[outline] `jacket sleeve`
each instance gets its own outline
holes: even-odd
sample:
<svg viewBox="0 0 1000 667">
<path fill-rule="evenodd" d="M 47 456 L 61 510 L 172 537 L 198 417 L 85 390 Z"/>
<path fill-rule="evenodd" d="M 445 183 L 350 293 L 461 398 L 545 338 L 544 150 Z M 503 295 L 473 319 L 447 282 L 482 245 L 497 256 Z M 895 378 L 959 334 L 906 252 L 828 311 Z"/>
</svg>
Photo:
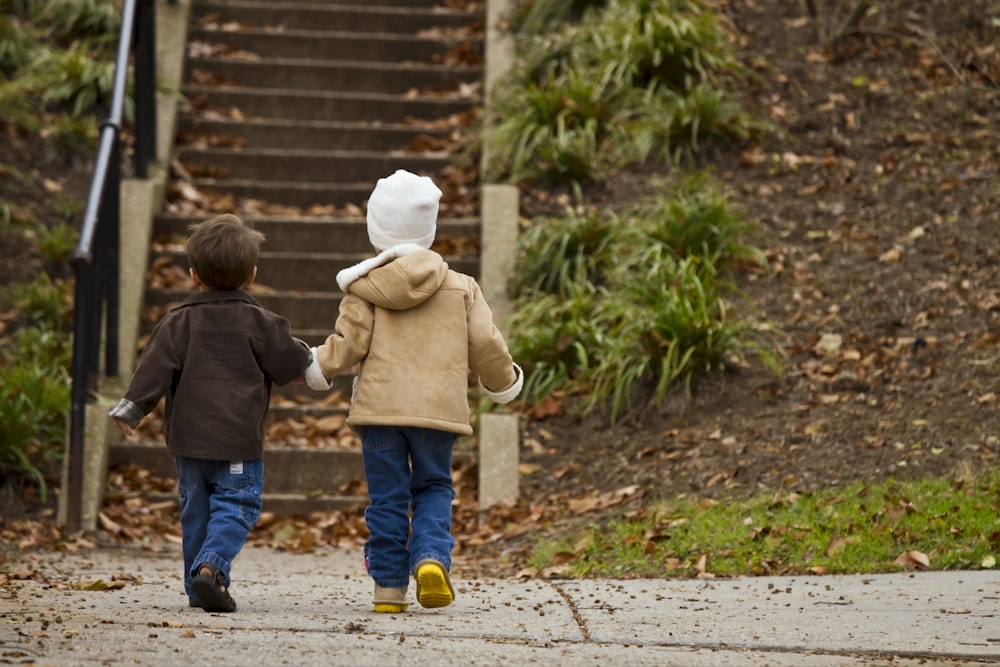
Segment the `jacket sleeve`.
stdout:
<svg viewBox="0 0 1000 667">
<path fill-rule="evenodd" d="M 348 293 L 342 300 L 334 331 L 322 344 L 313 349 L 313 359 L 306 371 L 306 379 L 309 386 L 314 389 L 330 389 L 330 379 L 344 372 L 363 360 L 367 356 L 372 337 L 374 318 L 374 306 L 355 296 Z"/>
<path fill-rule="evenodd" d="M 290 324 L 286 318 L 272 314 L 268 322 L 267 339 L 259 357 L 262 370 L 269 375 L 274 383 L 280 386 L 294 381 L 302 377 L 311 359 L 310 347 L 303 341 L 291 335 L 290 330 Z"/>
<path fill-rule="evenodd" d="M 523 385 L 523 374 L 519 366 L 514 363 L 502 334 L 494 324 L 492 311 L 487 304 L 478 284 L 470 278 L 471 302 L 467 312 L 469 339 L 469 351 L 470 369 L 479 376 L 480 382 L 489 397 L 499 403 L 507 403 L 513 400 L 520 392 Z"/>
<path fill-rule="evenodd" d="M 163 319 L 153 330 L 139 359 L 135 370 L 123 398 L 109 413 L 111 417 L 122 420 L 132 428 L 136 428 L 146 414 L 152 411 L 163 397 L 169 391 L 174 379 L 181 372 L 182 362 L 169 328 L 163 324 L 167 321 Z"/>
</svg>

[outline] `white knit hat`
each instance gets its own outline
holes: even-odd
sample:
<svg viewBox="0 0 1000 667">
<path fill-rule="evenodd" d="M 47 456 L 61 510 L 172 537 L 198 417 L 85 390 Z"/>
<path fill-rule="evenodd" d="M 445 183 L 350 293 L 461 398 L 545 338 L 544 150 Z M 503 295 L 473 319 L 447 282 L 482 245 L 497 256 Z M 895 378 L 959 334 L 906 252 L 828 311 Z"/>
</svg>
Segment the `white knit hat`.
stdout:
<svg viewBox="0 0 1000 667">
<path fill-rule="evenodd" d="M 430 249 L 435 236 L 439 202 L 442 192 L 429 177 L 422 176 L 400 169 L 390 176 L 379 179 L 368 201 L 367 216 L 368 233 L 371 244 L 379 250 L 384 250 L 400 244 L 409 243 Z"/>
</svg>

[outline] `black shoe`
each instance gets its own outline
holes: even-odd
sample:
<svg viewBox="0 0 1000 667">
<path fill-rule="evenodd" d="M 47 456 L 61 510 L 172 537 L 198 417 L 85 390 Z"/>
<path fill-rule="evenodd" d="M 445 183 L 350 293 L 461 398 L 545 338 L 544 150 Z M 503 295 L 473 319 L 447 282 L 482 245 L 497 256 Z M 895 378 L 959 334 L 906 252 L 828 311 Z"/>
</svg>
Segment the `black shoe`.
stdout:
<svg viewBox="0 0 1000 667">
<path fill-rule="evenodd" d="M 198 568 L 198 574 L 192 579 L 191 584 L 192 591 L 201 602 L 203 609 L 207 612 L 222 612 L 227 613 L 236 611 L 237 605 L 229 593 L 226 586 L 226 577 L 217 566 L 207 563 L 202 563 Z M 201 574 L 204 569 L 211 571 L 210 575 Z"/>
</svg>

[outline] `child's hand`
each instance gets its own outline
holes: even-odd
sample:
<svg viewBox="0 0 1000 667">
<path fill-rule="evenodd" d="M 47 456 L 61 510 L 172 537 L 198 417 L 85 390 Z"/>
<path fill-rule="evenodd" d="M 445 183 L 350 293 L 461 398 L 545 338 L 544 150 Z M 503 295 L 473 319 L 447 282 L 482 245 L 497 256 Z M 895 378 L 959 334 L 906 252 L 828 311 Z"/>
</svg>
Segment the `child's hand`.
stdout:
<svg viewBox="0 0 1000 667">
<path fill-rule="evenodd" d="M 312 358 L 311 362 L 307 367 L 304 373 L 305 380 L 307 384 L 311 389 L 319 391 L 329 391 L 332 387 L 332 383 L 325 375 L 318 361 L 316 353 L 316 348 L 311 348 L 312 354 Z"/>
<path fill-rule="evenodd" d="M 114 418 L 113 420 L 115 424 L 126 436 L 130 436 L 133 434 L 133 430 L 127 423 L 122 420 L 118 418 Z"/>
</svg>

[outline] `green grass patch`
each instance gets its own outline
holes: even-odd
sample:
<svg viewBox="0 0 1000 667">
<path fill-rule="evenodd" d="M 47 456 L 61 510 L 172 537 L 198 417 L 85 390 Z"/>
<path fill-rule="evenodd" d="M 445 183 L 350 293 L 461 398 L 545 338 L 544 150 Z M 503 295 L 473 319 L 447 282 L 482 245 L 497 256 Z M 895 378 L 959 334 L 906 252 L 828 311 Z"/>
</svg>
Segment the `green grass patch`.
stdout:
<svg viewBox="0 0 1000 667">
<path fill-rule="evenodd" d="M 1000 553 L 1000 471 L 993 470 L 969 479 L 892 480 L 878 483 L 857 482 L 812 493 L 771 494 L 720 503 L 707 500 L 681 499 L 656 505 L 637 516 L 578 531 L 557 541 L 537 545 L 532 563 L 541 570 L 555 566 L 570 576 L 628 578 L 718 576 L 874 573 L 892 572 L 917 567 L 940 570 L 993 568 Z"/>
</svg>

